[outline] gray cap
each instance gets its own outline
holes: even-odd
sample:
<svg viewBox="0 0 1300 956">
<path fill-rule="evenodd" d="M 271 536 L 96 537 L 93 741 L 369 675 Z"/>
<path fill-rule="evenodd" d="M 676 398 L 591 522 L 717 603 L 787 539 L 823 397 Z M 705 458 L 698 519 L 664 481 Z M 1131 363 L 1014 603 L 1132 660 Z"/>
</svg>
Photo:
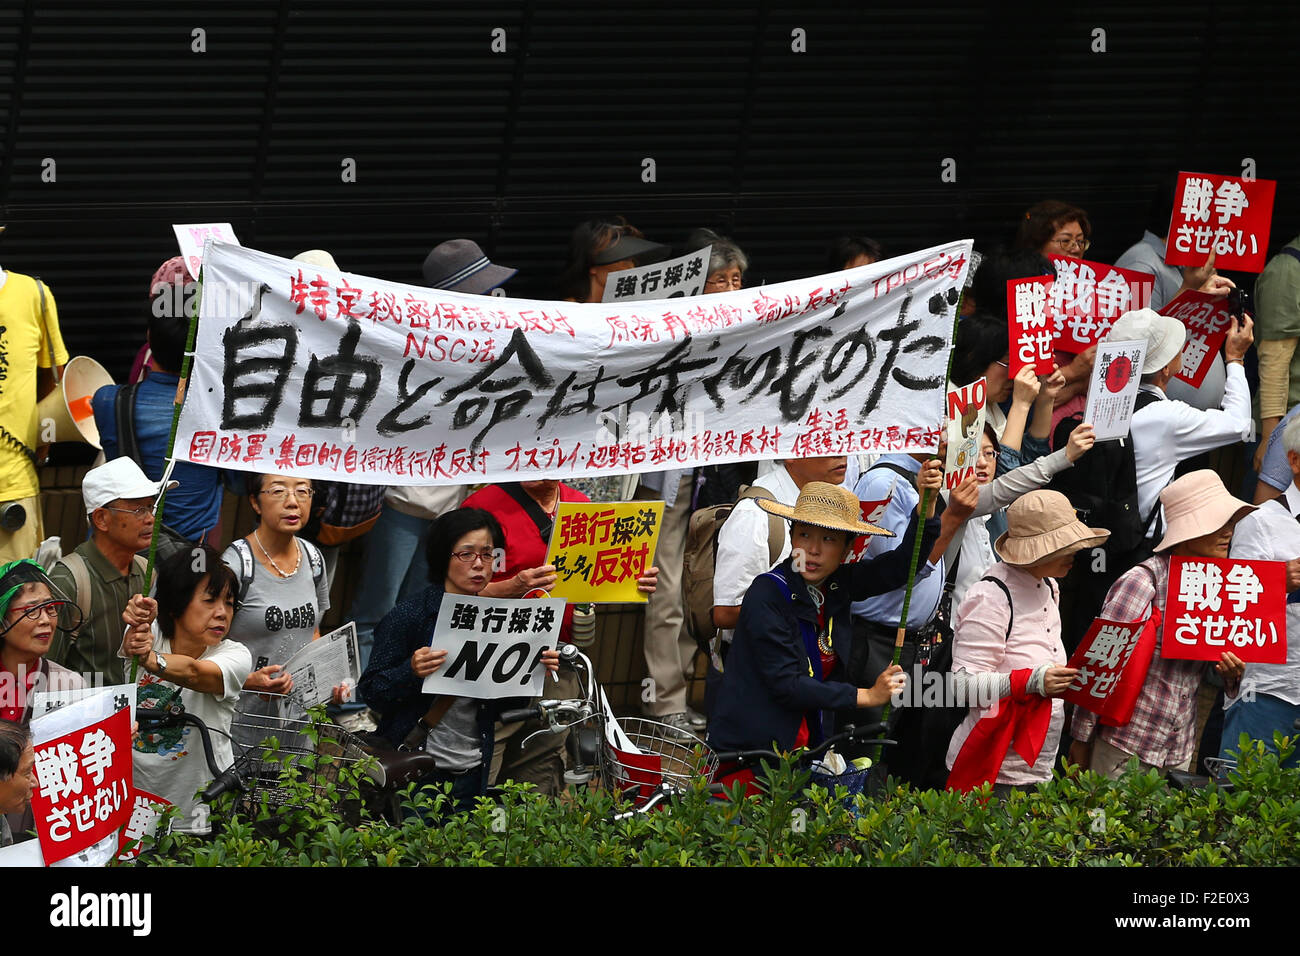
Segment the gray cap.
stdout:
<svg viewBox="0 0 1300 956">
<path fill-rule="evenodd" d="M 423 264 L 422 270 L 426 283 L 434 288 L 473 294 L 485 295 L 504 283 L 516 274 L 517 270 L 493 264 L 484 254 L 478 244 L 468 239 L 453 239 L 442 243 L 430 251 Z"/>
</svg>

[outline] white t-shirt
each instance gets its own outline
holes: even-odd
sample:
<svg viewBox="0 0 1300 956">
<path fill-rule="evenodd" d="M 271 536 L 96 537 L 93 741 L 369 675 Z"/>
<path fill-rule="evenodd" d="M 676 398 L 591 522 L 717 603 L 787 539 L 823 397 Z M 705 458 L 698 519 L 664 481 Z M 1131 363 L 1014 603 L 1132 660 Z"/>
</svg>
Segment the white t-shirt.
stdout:
<svg viewBox="0 0 1300 956">
<path fill-rule="evenodd" d="M 212 780 L 199 731 L 191 725 L 183 724 L 151 732 L 141 731 L 133 745 L 134 786 L 164 798 L 181 809 L 173 824 L 173 830 L 183 832 L 207 832 L 206 812 L 196 812 L 196 793 Z M 195 714 L 209 727 L 214 759 L 218 768 L 224 770 L 234 762 L 229 733 L 239 693 L 253 666 L 248 647 L 228 639 L 208 648 L 197 659 L 217 664 L 223 674 L 223 688 L 220 694 L 203 693 L 183 688 L 142 670 L 138 683 L 137 709 L 144 710 L 178 703 L 185 712 Z M 153 649 L 165 657 L 171 653 L 171 639 L 163 637 L 155 623 Z"/>
</svg>

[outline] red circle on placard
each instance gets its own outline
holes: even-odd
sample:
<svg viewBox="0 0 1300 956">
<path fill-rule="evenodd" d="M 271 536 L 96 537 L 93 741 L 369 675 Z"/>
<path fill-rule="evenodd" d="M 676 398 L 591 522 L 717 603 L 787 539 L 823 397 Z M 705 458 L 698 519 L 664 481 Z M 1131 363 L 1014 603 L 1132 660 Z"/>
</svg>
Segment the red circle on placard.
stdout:
<svg viewBox="0 0 1300 956">
<path fill-rule="evenodd" d="M 1132 374 L 1132 362 L 1127 356 L 1121 355 L 1113 359 L 1107 369 L 1105 379 L 1106 386 L 1111 393 L 1117 393 L 1123 390 L 1131 380 Z"/>
</svg>

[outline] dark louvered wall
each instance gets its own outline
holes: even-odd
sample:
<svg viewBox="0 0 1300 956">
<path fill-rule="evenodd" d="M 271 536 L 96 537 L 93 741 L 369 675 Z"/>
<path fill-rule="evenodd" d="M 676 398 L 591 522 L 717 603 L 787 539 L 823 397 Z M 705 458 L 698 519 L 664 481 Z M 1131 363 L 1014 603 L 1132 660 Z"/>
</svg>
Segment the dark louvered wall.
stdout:
<svg viewBox="0 0 1300 956">
<path fill-rule="evenodd" d="M 174 250 L 170 223 L 228 219 L 246 244 L 285 256 L 319 245 L 349 270 L 415 282 L 424 252 L 441 239 L 467 234 L 520 272 L 512 294 L 548 296 L 573 223 L 594 213 L 622 212 L 653 236 L 678 243 L 693 226 L 710 224 L 732 233 L 752 255 L 754 282 L 820 271 L 825 241 L 844 230 L 874 235 L 900 251 L 960 236 L 999 242 L 1031 201 L 1054 196 L 1078 202 L 1094 217 L 1095 259 L 1110 260 L 1140 235 L 1149 188 L 1168 167 L 1237 172 L 1244 156 L 1255 158 L 1260 176 L 1280 180 L 1272 246 L 1286 242 L 1300 224 L 1294 71 L 1298 18 L 1291 5 L 1105 3 L 992 12 L 965 5 L 909 2 L 849 9 L 808 3 L 614 5 L 593 0 L 559 3 L 159 2 L 10 2 L 0 6 L 0 222 L 0 265 L 42 275 L 55 292 L 68 345 L 123 374 L 143 335 L 143 294 L 151 271 Z M 1089 52 L 1095 27 L 1106 29 L 1106 54 Z M 191 53 L 191 30 L 205 29 L 207 53 Z M 507 53 L 491 53 L 491 31 L 506 30 Z M 957 182 L 940 182 L 941 161 L 957 161 Z M 357 182 L 341 182 L 342 159 L 356 160 Z M 655 159 L 657 182 L 641 182 L 644 157 Z M 57 162 L 57 182 L 40 179 L 45 157 Z M 807 53 L 791 52 L 794 29 L 805 31 Z"/>
</svg>

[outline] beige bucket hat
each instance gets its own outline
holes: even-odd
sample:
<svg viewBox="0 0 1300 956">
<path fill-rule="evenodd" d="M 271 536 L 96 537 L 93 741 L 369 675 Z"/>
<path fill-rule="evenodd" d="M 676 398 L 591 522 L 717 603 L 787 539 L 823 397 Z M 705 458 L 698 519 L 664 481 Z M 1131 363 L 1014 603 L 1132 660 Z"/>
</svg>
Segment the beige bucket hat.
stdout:
<svg viewBox="0 0 1300 956">
<path fill-rule="evenodd" d="M 1109 537 L 1109 530 L 1089 527 L 1077 519 L 1074 508 L 1063 494 L 1053 491 L 1037 490 L 1025 494 L 1007 508 L 1008 531 L 999 536 L 994 547 L 999 556 L 1011 566 L 1028 567 L 1048 559 L 1099 545 Z"/>
<path fill-rule="evenodd" d="M 801 490 L 795 505 L 791 507 L 769 498 L 755 498 L 755 502 L 764 511 L 789 520 L 857 535 L 869 534 L 894 537 L 892 532 L 861 520 L 861 509 L 859 499 L 851 492 L 841 486 L 823 482 L 809 482 Z"/>
<path fill-rule="evenodd" d="M 1181 543 L 1218 531 L 1231 520 L 1240 519 L 1258 507 L 1229 494 L 1218 474 L 1208 468 L 1189 473 L 1175 480 L 1161 491 L 1160 499 L 1165 511 L 1166 532 L 1154 550 L 1163 551 Z"/>
</svg>

